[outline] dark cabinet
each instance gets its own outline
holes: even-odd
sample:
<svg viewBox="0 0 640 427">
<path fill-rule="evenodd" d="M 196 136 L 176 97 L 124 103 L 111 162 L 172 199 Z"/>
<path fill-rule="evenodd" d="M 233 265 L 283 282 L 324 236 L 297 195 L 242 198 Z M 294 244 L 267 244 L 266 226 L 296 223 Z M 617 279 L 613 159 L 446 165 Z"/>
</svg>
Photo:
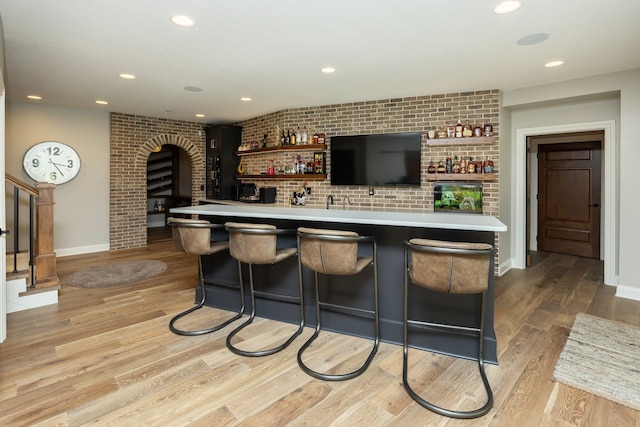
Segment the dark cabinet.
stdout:
<svg viewBox="0 0 640 427">
<path fill-rule="evenodd" d="M 239 161 L 236 156 L 236 152 L 241 144 L 241 137 L 242 127 L 230 125 L 205 126 L 206 140 L 206 198 L 213 199 L 227 200 L 232 198 L 232 192 L 233 186 L 238 185 L 239 181 L 236 178 L 236 171 Z"/>
</svg>

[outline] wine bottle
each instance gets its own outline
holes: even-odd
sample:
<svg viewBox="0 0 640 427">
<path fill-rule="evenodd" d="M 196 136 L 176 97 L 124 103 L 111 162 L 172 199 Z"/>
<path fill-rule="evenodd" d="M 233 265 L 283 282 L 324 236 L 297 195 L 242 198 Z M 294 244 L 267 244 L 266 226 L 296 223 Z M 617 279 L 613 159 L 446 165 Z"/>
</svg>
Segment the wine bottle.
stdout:
<svg viewBox="0 0 640 427">
<path fill-rule="evenodd" d="M 291 144 L 291 139 L 290 132 L 291 131 L 287 130 L 287 134 L 285 138 L 285 144 L 283 145 L 287 145 L 287 146 Z"/>
<path fill-rule="evenodd" d="M 291 146 L 292 145 L 296 145 L 296 135 L 294 130 L 291 134 L 290 139 Z"/>
</svg>

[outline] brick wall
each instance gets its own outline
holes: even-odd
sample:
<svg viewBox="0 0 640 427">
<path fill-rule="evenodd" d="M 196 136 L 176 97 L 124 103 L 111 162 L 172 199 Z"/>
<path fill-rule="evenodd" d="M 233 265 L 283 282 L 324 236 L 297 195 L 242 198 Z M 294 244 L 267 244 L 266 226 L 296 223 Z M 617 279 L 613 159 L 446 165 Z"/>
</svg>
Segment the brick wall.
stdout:
<svg viewBox="0 0 640 427">
<path fill-rule="evenodd" d="M 318 132 L 326 134 L 328 147 L 332 136 L 400 132 L 423 132 L 421 168 L 422 172 L 421 186 L 408 188 L 376 187 L 374 196 L 369 196 L 367 187 L 353 186 L 330 187 L 329 180 L 307 182 L 312 191 L 307 207 L 324 208 L 327 194 L 333 195 L 336 204 L 340 206 L 344 197 L 349 196 L 351 209 L 424 212 L 433 212 L 433 183 L 426 180 L 427 169 L 430 159 L 435 162 L 454 155 L 481 158 L 492 157 L 498 178 L 494 181 L 484 181 L 484 212 L 488 215 L 498 216 L 498 202 L 500 159 L 498 142 L 492 145 L 440 146 L 427 146 L 425 133 L 431 129 L 441 130 L 460 121 L 474 125 L 488 123 L 493 125 L 494 136 L 499 137 L 499 90 L 479 91 L 410 97 L 291 109 L 276 112 L 237 123 L 243 127 L 243 143 L 262 141 L 264 133 L 268 133 L 270 146 L 279 141 L 277 134 L 281 129 L 305 129 L 311 134 Z M 111 117 L 111 165 L 110 244 L 112 249 L 122 249 L 146 245 L 146 162 L 152 149 L 159 144 L 176 144 L 188 152 L 193 164 L 193 198 L 204 198 L 203 186 L 205 177 L 204 159 L 205 139 L 201 124 L 114 113 Z M 289 206 L 291 193 L 300 189 L 302 181 L 293 180 L 254 181 L 258 187 L 277 187 L 277 206 Z M 244 157 L 247 166 L 256 173 L 265 170 L 270 159 L 279 165 L 290 161 L 291 153 L 277 153 Z M 329 156 L 327 152 L 327 173 L 331 173 Z M 311 156 L 313 152 L 305 152 L 303 156 Z"/>
<path fill-rule="evenodd" d="M 369 101 L 285 110 L 241 122 L 243 143 L 262 141 L 264 133 L 269 133 L 270 144 L 277 144 L 276 133 L 282 130 L 305 129 L 310 133 L 319 132 L 326 134 L 329 147 L 332 136 L 400 132 L 423 132 L 421 168 L 422 172 L 421 186 L 408 188 L 376 187 L 374 196 L 369 196 L 368 187 L 354 186 L 330 186 L 330 181 L 308 181 L 308 186 L 312 188 L 312 193 L 307 202 L 308 207 L 324 208 L 327 195 L 331 194 L 339 205 L 345 196 L 349 196 L 351 209 L 433 212 L 433 183 L 426 180 L 427 168 L 430 160 L 437 162 L 453 155 L 485 159 L 489 154 L 499 175 L 500 164 L 498 142 L 492 145 L 438 146 L 426 146 L 426 132 L 431 129 L 441 130 L 460 121 L 474 125 L 493 124 L 494 136 L 499 136 L 499 90 L 493 90 L 470 92 Z M 255 180 L 257 187 L 272 186 L 277 188 L 277 205 L 282 206 L 289 205 L 292 192 L 299 189 L 302 183 L 298 180 Z M 269 160 L 273 159 L 276 165 L 291 163 L 291 152 L 277 153 L 244 157 L 245 166 L 254 173 L 266 170 Z M 486 214 L 497 216 L 499 180 L 484 182 L 484 210 Z M 331 173 L 329 153 L 327 153 L 327 174 Z M 310 157 L 313 152 L 302 152 L 303 157 Z"/>
<path fill-rule="evenodd" d="M 183 148 L 190 157 L 192 165 L 192 197 L 197 198 L 204 198 L 204 160 L 205 138 L 201 123 L 185 122 L 150 117 L 111 113 L 110 146 L 110 249 L 115 250 L 144 246 L 147 242 L 146 166 L 148 158 L 153 149 L 159 145 L 171 144 Z"/>
</svg>

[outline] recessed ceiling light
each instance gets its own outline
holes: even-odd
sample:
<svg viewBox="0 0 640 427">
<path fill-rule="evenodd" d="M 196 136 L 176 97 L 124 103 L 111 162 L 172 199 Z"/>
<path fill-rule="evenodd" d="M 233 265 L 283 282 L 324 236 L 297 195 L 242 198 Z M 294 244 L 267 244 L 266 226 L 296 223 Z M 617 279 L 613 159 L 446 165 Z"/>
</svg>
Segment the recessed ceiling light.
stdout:
<svg viewBox="0 0 640 427">
<path fill-rule="evenodd" d="M 246 102 L 252 101 L 252 98 L 248 97 L 241 97 L 240 100 Z"/>
<path fill-rule="evenodd" d="M 335 68 L 331 67 L 325 67 L 321 69 L 321 72 L 328 74 L 334 73 L 336 70 Z"/>
<path fill-rule="evenodd" d="M 192 92 L 201 92 L 202 90 L 203 89 L 198 87 L 192 86 L 186 86 L 185 88 L 184 86 L 184 90 Z"/>
<path fill-rule="evenodd" d="M 513 12 L 521 7 L 521 3 L 518 1 L 512 0 L 508 0 L 501 3 L 493 9 L 494 13 L 499 14 L 505 14 Z"/>
<path fill-rule="evenodd" d="M 42 98 L 41 96 L 35 95 L 28 95 L 27 97 L 28 99 L 37 100 L 41 100 Z"/>
<path fill-rule="evenodd" d="M 549 34 L 547 33 L 535 33 L 522 37 L 517 40 L 517 44 L 522 46 L 531 45 L 537 44 L 547 40 L 549 38 Z"/>
<path fill-rule="evenodd" d="M 98 104 L 103 105 L 107 105 L 108 103 L 107 101 L 101 100 L 96 100 L 95 103 Z"/>
<path fill-rule="evenodd" d="M 124 79 L 135 79 L 135 75 L 130 74 L 126 73 L 122 73 L 118 76 Z"/>
<path fill-rule="evenodd" d="M 564 61 L 558 60 L 556 61 L 552 61 L 545 64 L 545 67 L 550 68 L 556 67 L 560 66 L 564 64 Z"/>
<path fill-rule="evenodd" d="M 195 22 L 190 18 L 186 16 L 182 15 L 172 16 L 171 20 L 174 24 L 183 27 L 191 27 L 195 25 Z"/>
<path fill-rule="evenodd" d="M 197 113 L 199 114 L 195 114 L 195 117 L 199 118 L 203 118 L 206 116 L 203 114 Z"/>
</svg>

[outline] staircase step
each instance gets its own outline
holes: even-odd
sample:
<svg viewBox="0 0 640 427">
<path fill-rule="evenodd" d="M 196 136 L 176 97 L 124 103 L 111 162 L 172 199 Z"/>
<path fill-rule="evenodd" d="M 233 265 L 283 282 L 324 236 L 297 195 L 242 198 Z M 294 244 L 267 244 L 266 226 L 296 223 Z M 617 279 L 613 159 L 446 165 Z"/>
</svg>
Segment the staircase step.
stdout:
<svg viewBox="0 0 640 427">
<path fill-rule="evenodd" d="M 29 271 L 29 252 L 19 252 L 17 255 L 17 271 Z M 8 274 L 13 272 L 14 268 L 14 253 L 6 253 L 6 271 Z"/>
</svg>

